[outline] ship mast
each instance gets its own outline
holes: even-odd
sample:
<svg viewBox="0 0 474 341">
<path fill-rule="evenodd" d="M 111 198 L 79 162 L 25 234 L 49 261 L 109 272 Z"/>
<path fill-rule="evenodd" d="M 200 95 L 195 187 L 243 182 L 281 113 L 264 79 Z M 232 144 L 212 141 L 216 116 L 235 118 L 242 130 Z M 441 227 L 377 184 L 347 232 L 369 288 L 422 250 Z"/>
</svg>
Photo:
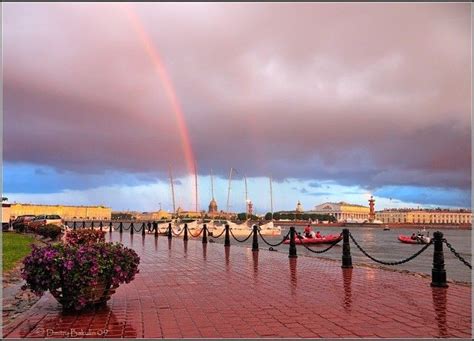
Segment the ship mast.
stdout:
<svg viewBox="0 0 474 341">
<path fill-rule="evenodd" d="M 273 222 L 273 202 L 272 185 L 272 179 L 271 174 L 269 179 L 270 187 L 270 194 L 271 210 L 271 219 Z"/>
<path fill-rule="evenodd" d="M 174 186 L 172 173 L 171 166 L 169 166 L 169 168 L 170 184 L 172 196 L 173 210 L 173 217 L 176 213 L 175 200 Z"/>
<path fill-rule="evenodd" d="M 229 213 L 230 196 L 231 186 L 231 181 L 233 169 L 231 166 L 229 177 L 228 191 L 227 202 L 226 212 Z"/>
<path fill-rule="evenodd" d="M 245 175 L 244 174 L 245 188 L 245 203 L 246 221 L 248 218 L 248 198 L 247 183 L 247 179 Z"/>
<path fill-rule="evenodd" d="M 213 172 L 211 168 L 211 188 L 212 200 L 214 200 L 214 187 L 213 176 Z"/>
<path fill-rule="evenodd" d="M 196 212 L 200 212 L 198 210 L 198 187 L 197 170 L 196 163 L 194 163 L 195 182 L 195 208 Z"/>
</svg>

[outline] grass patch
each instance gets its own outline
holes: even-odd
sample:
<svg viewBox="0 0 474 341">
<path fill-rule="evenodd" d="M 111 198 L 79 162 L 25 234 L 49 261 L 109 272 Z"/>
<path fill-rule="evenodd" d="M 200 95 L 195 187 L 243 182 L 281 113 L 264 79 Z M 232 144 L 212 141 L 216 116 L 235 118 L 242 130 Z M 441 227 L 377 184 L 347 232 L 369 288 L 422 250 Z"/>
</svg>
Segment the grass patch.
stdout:
<svg viewBox="0 0 474 341">
<path fill-rule="evenodd" d="M 17 234 L 19 233 L 6 232 L 8 233 L 2 233 L 3 261 L 2 266 L 3 272 L 7 272 L 14 268 L 17 263 L 30 253 L 31 249 L 31 244 L 35 242 L 35 238 L 30 235 Z"/>
</svg>

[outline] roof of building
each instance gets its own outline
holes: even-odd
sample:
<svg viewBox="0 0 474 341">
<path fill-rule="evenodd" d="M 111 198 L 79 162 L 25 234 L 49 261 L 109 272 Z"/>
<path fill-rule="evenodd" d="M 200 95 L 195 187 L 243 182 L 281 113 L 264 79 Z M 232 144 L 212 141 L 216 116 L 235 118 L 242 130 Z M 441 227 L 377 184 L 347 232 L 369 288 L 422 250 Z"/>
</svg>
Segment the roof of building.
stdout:
<svg viewBox="0 0 474 341">
<path fill-rule="evenodd" d="M 471 210 L 467 209 L 455 209 L 437 208 L 433 209 L 423 208 L 387 208 L 389 209 L 385 209 L 377 211 L 377 213 L 392 212 L 420 212 L 435 213 L 439 212 L 452 213 L 471 213 Z"/>
<path fill-rule="evenodd" d="M 57 207 L 72 207 L 91 208 L 110 208 L 103 205 L 98 205 L 94 206 L 88 205 L 63 205 L 57 204 L 59 205 L 40 204 L 24 203 L 19 203 L 15 202 L 10 205 L 34 206 L 38 206 Z"/>
</svg>

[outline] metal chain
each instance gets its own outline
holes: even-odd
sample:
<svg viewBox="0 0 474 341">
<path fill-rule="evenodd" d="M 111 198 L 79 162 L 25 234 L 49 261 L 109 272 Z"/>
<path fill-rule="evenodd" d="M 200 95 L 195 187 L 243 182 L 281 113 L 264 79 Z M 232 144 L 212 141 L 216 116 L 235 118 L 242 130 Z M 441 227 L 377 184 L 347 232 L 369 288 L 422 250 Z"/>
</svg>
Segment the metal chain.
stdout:
<svg viewBox="0 0 474 341">
<path fill-rule="evenodd" d="M 279 243 L 275 244 L 272 244 L 267 241 L 263 236 L 260 231 L 261 230 L 258 230 L 257 229 L 258 233 L 264 242 L 268 245 L 272 247 L 276 247 L 282 244 L 283 244 L 284 241 L 287 240 L 288 237 L 290 233 L 290 231 L 289 230 L 287 234 Z"/>
<path fill-rule="evenodd" d="M 125 228 L 125 225 L 123 225 L 123 230 L 126 231 L 130 230 L 131 226 L 131 223 L 128 228 Z"/>
<path fill-rule="evenodd" d="M 188 232 L 190 236 L 194 238 L 198 238 L 202 233 L 204 229 L 204 227 L 202 227 L 200 231 L 197 235 L 193 235 L 189 229 L 188 227 Z"/>
<path fill-rule="evenodd" d="M 171 228 L 172 234 L 176 236 L 177 237 L 181 235 L 184 231 L 184 227 L 179 233 L 174 232 L 174 230 L 175 229 Z"/>
<path fill-rule="evenodd" d="M 232 229 L 230 229 L 230 233 L 232 236 L 237 242 L 241 242 L 241 243 L 246 241 L 253 235 L 253 231 L 250 232 L 250 233 L 245 239 L 241 240 L 236 237 L 235 236 L 232 231 Z"/>
<path fill-rule="evenodd" d="M 376 262 L 384 265 L 388 265 L 390 266 L 403 264 L 415 258 L 427 249 L 433 242 L 432 240 L 417 252 L 411 256 L 407 258 L 400 261 L 394 262 L 389 262 L 381 261 L 371 256 L 364 250 L 362 248 L 357 242 L 354 238 L 350 232 L 349 235 L 352 240 L 361 252 L 366 256 L 372 260 Z"/>
<path fill-rule="evenodd" d="M 133 226 L 134 231 L 136 232 L 140 232 L 142 230 L 142 226 L 139 226 L 137 230 L 137 228 L 134 227 L 136 226 Z"/>
<path fill-rule="evenodd" d="M 443 241 L 454 255 L 465 265 L 471 269 L 473 269 L 472 268 L 471 264 L 466 261 L 452 246 L 444 237 L 443 240 Z"/>
<path fill-rule="evenodd" d="M 340 239 L 332 243 L 331 244 L 329 247 L 323 250 L 314 250 L 310 248 L 304 243 L 302 242 L 301 244 L 308 250 L 314 253 L 315 253 L 319 254 L 324 253 L 328 251 L 341 241 L 343 239 Z M 302 237 L 298 236 L 298 237 L 300 240 L 303 239 Z M 342 234 L 343 233 L 339 234 L 342 235 Z"/>
<path fill-rule="evenodd" d="M 225 230 L 225 228 L 224 228 L 221 233 L 217 236 L 213 236 L 213 235 L 209 237 L 215 238 L 218 238 L 222 236 L 224 234 Z"/>
</svg>

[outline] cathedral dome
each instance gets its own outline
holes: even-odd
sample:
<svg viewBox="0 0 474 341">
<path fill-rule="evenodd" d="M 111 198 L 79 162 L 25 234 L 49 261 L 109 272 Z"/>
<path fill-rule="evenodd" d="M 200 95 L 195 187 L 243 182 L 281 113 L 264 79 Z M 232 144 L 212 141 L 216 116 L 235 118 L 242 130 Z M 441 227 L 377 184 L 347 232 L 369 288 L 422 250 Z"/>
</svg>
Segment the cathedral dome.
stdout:
<svg viewBox="0 0 474 341">
<path fill-rule="evenodd" d="M 217 201 L 216 203 L 215 199 L 212 199 L 209 204 L 209 213 L 213 213 L 217 212 Z"/>
</svg>

